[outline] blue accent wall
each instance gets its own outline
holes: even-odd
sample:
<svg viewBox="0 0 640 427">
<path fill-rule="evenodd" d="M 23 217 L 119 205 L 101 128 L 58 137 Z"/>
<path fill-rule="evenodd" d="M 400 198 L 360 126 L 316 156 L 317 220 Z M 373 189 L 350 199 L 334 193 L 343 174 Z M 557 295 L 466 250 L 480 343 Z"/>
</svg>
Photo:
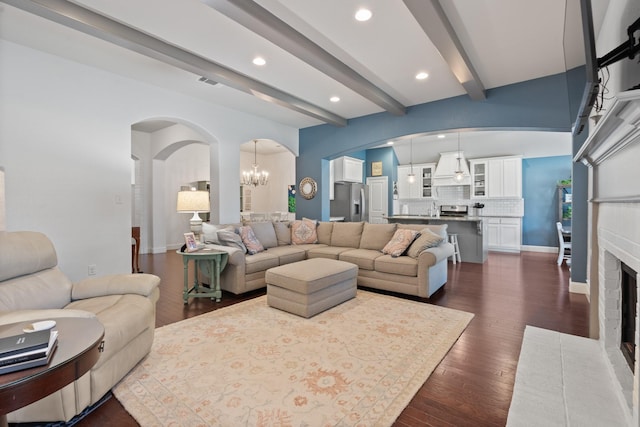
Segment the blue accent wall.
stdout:
<svg viewBox="0 0 640 427">
<path fill-rule="evenodd" d="M 299 133 L 299 156 L 296 160 L 297 183 L 305 176 L 313 177 L 318 184 L 318 196 L 310 200 L 297 196 L 297 216 L 329 220 L 329 176 L 328 159 L 346 155 L 380 145 L 392 139 L 408 135 L 461 129 L 482 130 L 527 130 L 571 132 L 584 86 L 584 73 L 572 71 L 487 90 L 485 100 L 473 101 L 466 95 L 408 107 L 405 115 L 397 116 L 384 112 L 347 120 L 347 126 L 322 125 L 301 129 Z M 582 245 L 584 249 L 580 248 L 572 254 L 572 281 L 586 282 L 587 178 L 586 166 L 573 163 L 573 218 L 572 225 L 574 246 Z M 574 154 L 584 141 L 588 132 L 584 132 L 573 140 Z"/>
<path fill-rule="evenodd" d="M 557 185 L 560 180 L 569 179 L 572 174 L 572 156 L 555 156 L 554 157 L 534 158 L 523 159 L 522 167 L 523 177 L 523 196 L 525 201 L 523 223 L 523 245 L 558 247 L 558 237 L 555 225 L 558 219 L 558 208 Z"/>
<path fill-rule="evenodd" d="M 380 145 L 388 140 L 406 135 L 454 129 L 511 129 L 561 131 L 570 132 L 572 123 L 569 112 L 569 98 L 567 94 L 567 76 L 564 73 L 488 90 L 484 101 L 473 101 L 466 95 L 409 107 L 405 115 L 397 116 L 384 112 L 348 120 L 347 127 L 338 127 L 331 125 L 322 125 L 301 129 L 299 133 L 299 155 L 296 160 L 296 182 L 307 176 L 317 180 L 319 197 L 307 200 L 298 195 L 296 199 L 296 216 L 329 220 L 329 182 L 328 167 L 322 167 L 322 159 L 330 159 Z"/>
</svg>

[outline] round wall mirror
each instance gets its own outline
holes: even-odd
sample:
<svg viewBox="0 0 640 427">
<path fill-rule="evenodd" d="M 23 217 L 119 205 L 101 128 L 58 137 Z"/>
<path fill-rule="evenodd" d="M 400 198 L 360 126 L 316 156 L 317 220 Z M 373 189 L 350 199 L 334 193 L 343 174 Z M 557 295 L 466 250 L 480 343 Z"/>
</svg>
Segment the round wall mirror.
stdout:
<svg viewBox="0 0 640 427">
<path fill-rule="evenodd" d="M 306 199 L 312 199 L 316 195 L 317 189 L 317 185 L 315 180 L 309 177 L 304 177 L 300 182 L 299 188 L 301 195 Z"/>
</svg>

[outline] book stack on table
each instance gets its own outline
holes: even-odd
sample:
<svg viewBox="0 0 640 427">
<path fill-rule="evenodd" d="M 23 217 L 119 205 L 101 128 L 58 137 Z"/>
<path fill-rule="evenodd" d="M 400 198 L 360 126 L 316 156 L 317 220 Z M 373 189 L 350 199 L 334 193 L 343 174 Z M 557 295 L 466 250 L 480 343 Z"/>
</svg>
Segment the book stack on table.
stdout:
<svg viewBox="0 0 640 427">
<path fill-rule="evenodd" d="M 32 331 L 8 337 L 0 338 L 0 374 L 31 368 L 48 364 L 52 356 L 57 345 L 58 331 L 50 329 Z"/>
</svg>

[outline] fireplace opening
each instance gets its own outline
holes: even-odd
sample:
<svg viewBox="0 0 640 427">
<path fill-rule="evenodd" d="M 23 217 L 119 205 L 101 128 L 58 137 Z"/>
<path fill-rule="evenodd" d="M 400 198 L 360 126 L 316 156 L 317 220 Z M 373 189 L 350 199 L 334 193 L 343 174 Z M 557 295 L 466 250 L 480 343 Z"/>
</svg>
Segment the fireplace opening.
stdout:
<svg viewBox="0 0 640 427">
<path fill-rule="evenodd" d="M 634 372 L 635 358 L 635 351 L 636 323 L 637 291 L 637 285 L 636 281 L 637 273 L 631 268 L 625 264 L 621 263 L 622 276 L 621 277 L 622 303 L 621 339 L 621 350 L 632 372 Z"/>
</svg>

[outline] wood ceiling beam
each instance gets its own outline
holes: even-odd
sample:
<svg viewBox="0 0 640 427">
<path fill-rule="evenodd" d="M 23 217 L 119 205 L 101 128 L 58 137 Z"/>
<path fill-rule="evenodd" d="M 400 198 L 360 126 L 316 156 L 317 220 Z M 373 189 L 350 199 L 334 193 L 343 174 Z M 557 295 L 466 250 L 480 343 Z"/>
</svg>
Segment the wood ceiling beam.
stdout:
<svg viewBox="0 0 640 427">
<path fill-rule="evenodd" d="M 444 11 L 439 0 L 402 0 L 425 33 L 448 64 L 451 70 L 472 100 L 486 100 L 485 89 Z"/>
<path fill-rule="evenodd" d="M 0 0 L 9 5 L 98 38 L 146 56 L 244 92 L 263 100 L 289 109 L 329 124 L 344 127 L 347 123 L 346 119 L 329 111 L 231 69 L 213 61 L 149 35 L 66 0 Z"/>
<path fill-rule="evenodd" d="M 395 115 L 403 115 L 407 112 L 405 106 L 310 39 L 287 23 L 254 1 L 244 0 L 201 0 L 206 4 L 241 25 L 283 49 L 387 111 Z"/>
</svg>

